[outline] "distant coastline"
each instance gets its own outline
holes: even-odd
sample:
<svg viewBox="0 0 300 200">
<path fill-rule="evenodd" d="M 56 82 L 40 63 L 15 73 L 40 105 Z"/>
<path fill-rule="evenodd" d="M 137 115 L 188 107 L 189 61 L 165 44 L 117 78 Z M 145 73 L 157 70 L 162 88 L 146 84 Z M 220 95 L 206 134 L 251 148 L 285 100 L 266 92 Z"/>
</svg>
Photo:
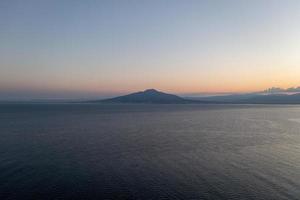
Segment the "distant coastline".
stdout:
<svg viewBox="0 0 300 200">
<path fill-rule="evenodd" d="M 166 104 L 300 104 L 300 93 L 290 94 L 261 94 L 257 93 L 247 94 L 241 94 L 225 95 L 205 97 L 182 97 L 172 94 L 165 93 L 154 89 L 148 89 L 143 91 L 137 92 L 122 96 L 107 99 L 86 101 L 90 103 L 110 103 L 108 104 L 117 103 L 131 103 Z"/>
</svg>

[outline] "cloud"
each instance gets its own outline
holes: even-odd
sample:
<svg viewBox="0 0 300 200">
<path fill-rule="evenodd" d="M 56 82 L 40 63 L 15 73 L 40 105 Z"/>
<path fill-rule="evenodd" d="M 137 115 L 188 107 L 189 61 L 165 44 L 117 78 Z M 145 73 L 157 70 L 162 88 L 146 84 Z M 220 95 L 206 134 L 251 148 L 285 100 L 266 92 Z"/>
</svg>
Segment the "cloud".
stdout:
<svg viewBox="0 0 300 200">
<path fill-rule="evenodd" d="M 296 93 L 300 92 L 300 87 L 293 87 L 285 89 L 284 89 L 277 87 L 271 87 L 273 88 L 269 88 L 261 92 L 264 93 Z"/>
</svg>

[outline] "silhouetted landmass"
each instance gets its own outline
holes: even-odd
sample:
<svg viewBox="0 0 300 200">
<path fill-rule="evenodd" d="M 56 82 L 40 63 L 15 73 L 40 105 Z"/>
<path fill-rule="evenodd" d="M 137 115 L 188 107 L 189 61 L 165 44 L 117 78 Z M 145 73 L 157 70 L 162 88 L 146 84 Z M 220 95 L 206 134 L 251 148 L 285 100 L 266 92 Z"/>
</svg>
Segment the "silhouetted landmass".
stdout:
<svg viewBox="0 0 300 200">
<path fill-rule="evenodd" d="M 251 93 L 249 94 L 238 94 L 234 95 L 216 96 L 206 97 L 192 98 L 195 100 L 208 101 L 217 103 L 221 103 L 242 104 L 300 104 L 300 93 L 292 94 L 265 94 Z"/>
<path fill-rule="evenodd" d="M 172 94 L 168 94 L 163 92 L 158 91 L 154 89 L 150 89 L 143 91 L 134 93 L 127 95 L 117 97 L 103 100 L 94 101 L 92 102 L 107 103 L 141 103 L 162 104 L 178 104 L 197 103 L 210 103 L 206 101 L 197 101 L 185 99 L 181 97 Z"/>
<path fill-rule="evenodd" d="M 241 100 L 240 103 L 259 104 L 300 104 L 300 93 L 296 93 L 298 94 L 286 95 L 288 94 L 283 94 L 265 95 L 259 95 L 252 97 L 248 99 Z"/>
<path fill-rule="evenodd" d="M 266 104 L 300 104 L 300 93 L 292 94 L 263 94 L 257 93 L 241 94 L 225 95 L 221 96 L 199 97 L 188 97 L 184 98 L 179 96 L 158 91 L 154 89 L 148 89 L 148 90 L 108 99 L 100 100 L 88 101 L 94 103 L 129 103 L 136 104 L 134 103 L 157 104 L 206 104 Z"/>
<path fill-rule="evenodd" d="M 185 97 L 188 99 L 197 101 L 197 100 L 214 102 L 217 103 L 231 103 L 246 100 L 256 96 L 258 95 L 255 93 L 250 93 L 248 94 L 239 94 L 221 95 L 214 96 L 198 97 Z"/>
</svg>

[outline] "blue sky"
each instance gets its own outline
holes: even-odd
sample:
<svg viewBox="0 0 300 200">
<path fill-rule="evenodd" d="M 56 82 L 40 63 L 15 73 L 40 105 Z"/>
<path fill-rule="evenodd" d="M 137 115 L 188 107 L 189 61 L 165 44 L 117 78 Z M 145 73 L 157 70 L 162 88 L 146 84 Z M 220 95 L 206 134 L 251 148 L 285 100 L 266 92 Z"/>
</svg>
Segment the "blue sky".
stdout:
<svg viewBox="0 0 300 200">
<path fill-rule="evenodd" d="M 0 4 L 0 98 L 58 98 L 101 97 L 125 93 L 148 88 L 154 88 L 173 93 L 224 92 L 245 92 L 261 90 L 272 86 L 289 87 L 300 85 L 300 60 L 299 56 L 300 44 L 300 0 L 259 0 L 255 1 L 237 0 L 178 1 L 174 0 L 123 1 L 98 1 L 30 0 L 26 1 L 2 0 Z"/>
</svg>

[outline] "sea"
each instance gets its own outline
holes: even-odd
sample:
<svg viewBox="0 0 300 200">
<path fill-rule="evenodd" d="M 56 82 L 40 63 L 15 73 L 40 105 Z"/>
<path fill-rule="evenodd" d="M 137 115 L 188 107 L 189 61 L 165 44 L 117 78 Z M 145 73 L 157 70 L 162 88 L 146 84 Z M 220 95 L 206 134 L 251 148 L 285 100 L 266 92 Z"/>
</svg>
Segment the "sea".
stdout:
<svg viewBox="0 0 300 200">
<path fill-rule="evenodd" d="M 300 200 L 300 106 L 292 105 L 154 105 L 144 104 L 110 105 L 86 103 L 1 103 L 0 107 L 0 200 L 72 200 L 76 199 L 133 200 L 273 200 Z"/>
</svg>

